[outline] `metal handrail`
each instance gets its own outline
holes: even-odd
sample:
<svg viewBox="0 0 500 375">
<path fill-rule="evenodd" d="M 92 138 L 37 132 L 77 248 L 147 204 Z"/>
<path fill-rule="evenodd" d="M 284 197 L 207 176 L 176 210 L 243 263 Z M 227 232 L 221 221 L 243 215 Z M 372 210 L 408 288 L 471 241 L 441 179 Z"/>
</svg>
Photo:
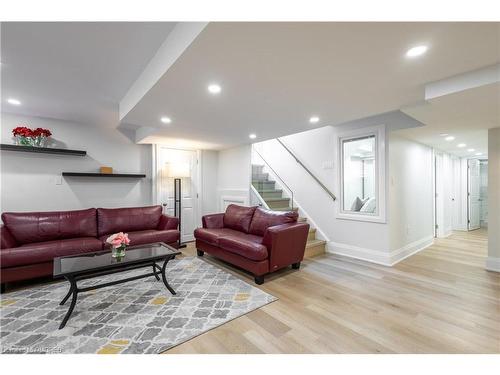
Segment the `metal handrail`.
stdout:
<svg viewBox="0 0 500 375">
<path fill-rule="evenodd" d="M 336 196 L 315 176 L 297 157 L 279 138 L 275 138 L 290 154 L 296 161 L 298 164 L 302 166 L 305 170 L 322 188 L 334 201 L 336 200 Z"/>
<path fill-rule="evenodd" d="M 276 172 L 265 159 L 257 150 L 255 147 L 252 147 L 254 152 L 256 152 L 266 165 L 274 174 L 280 181 L 285 188 L 290 191 L 291 195 L 291 208 L 293 209 L 294 206 L 293 191 Z"/>
</svg>

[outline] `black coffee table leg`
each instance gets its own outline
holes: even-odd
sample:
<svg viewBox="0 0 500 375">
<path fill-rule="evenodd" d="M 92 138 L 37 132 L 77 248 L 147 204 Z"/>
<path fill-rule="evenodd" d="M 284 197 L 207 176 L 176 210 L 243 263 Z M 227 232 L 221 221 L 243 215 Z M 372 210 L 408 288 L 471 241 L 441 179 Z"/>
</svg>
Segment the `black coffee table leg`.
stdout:
<svg viewBox="0 0 500 375">
<path fill-rule="evenodd" d="M 59 305 L 64 305 L 68 299 L 71 295 L 73 291 L 73 284 L 70 284 L 70 287 L 67 294 L 66 295 L 60 303 Z"/>
<path fill-rule="evenodd" d="M 161 272 L 161 268 L 155 263 L 153 265 L 153 270 L 155 277 L 158 280 L 156 281 L 160 281 L 160 280 L 159 273 L 162 273 Z M 158 274 L 157 272 L 157 268 L 160 271 Z"/>
<path fill-rule="evenodd" d="M 170 257 L 168 258 L 166 258 L 164 262 L 161 270 L 163 282 L 166 287 L 170 292 L 172 295 L 176 295 L 176 293 L 170 285 L 168 284 L 165 273 L 166 266 L 169 261 L 172 258 Z"/>
<path fill-rule="evenodd" d="M 73 277 L 67 276 L 66 275 L 66 279 L 70 282 L 71 286 L 70 287 L 70 291 L 72 295 L 72 300 L 69 308 L 59 328 L 60 329 L 64 328 L 75 307 L 77 299 L 77 295 L 78 291 L 75 279 Z M 68 294 L 62 302 L 61 304 L 62 304 L 66 301 L 69 296 L 70 292 Z"/>
</svg>

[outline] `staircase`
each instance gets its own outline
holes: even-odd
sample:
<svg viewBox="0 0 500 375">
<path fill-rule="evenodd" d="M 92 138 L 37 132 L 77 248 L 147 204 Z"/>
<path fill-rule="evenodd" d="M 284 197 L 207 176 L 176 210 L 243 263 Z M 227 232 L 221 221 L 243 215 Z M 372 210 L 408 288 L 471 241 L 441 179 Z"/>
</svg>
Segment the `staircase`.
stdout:
<svg viewBox="0 0 500 375">
<path fill-rule="evenodd" d="M 253 164 L 252 167 L 252 184 L 262 198 L 271 210 L 280 211 L 298 211 L 297 207 L 292 207 L 290 197 L 286 197 L 282 189 L 276 188 L 276 181 L 270 180 L 269 178 L 269 174 L 263 172 L 264 165 Z M 307 258 L 313 257 L 325 253 L 326 241 L 317 239 L 316 236 L 316 228 L 310 227 L 306 245 L 305 256 Z M 307 218 L 303 217 L 299 217 L 298 222 L 307 222 Z"/>
</svg>

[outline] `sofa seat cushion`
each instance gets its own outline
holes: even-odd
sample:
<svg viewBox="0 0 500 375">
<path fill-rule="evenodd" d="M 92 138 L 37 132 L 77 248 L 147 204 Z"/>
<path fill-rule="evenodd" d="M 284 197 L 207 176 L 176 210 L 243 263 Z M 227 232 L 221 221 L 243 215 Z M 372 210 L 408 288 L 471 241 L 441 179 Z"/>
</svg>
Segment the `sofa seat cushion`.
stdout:
<svg viewBox="0 0 500 375">
<path fill-rule="evenodd" d="M 176 242 L 179 238 L 179 231 L 175 230 L 144 230 L 138 231 L 128 232 L 128 236 L 130 240 L 130 246 L 144 245 L 149 244 L 161 242 L 167 243 L 172 243 Z M 106 239 L 110 236 L 106 235 L 99 238 L 104 243 L 105 247 L 110 247 L 106 243 Z"/>
<path fill-rule="evenodd" d="M 260 261 L 268 259 L 268 252 L 266 247 L 260 243 L 254 241 L 252 237 L 256 237 L 257 236 L 248 235 L 249 238 L 239 237 L 223 237 L 219 238 L 219 247 L 227 251 L 241 256 L 254 261 Z"/>
<path fill-rule="evenodd" d="M 0 262 L 3 268 L 27 265 L 48 262 L 52 261 L 54 257 L 58 257 L 102 250 L 103 248 L 102 242 L 95 238 L 91 237 L 79 237 L 81 238 L 68 239 L 27 244 L 22 246 L 8 249 L 2 249 L 0 252 Z"/>
<path fill-rule="evenodd" d="M 197 228 L 194 232 L 194 237 L 198 240 L 200 240 L 215 246 L 219 246 L 219 238 L 229 235 L 237 236 L 240 232 L 227 228 L 215 228 L 211 229 L 203 228 Z"/>
<path fill-rule="evenodd" d="M 194 237 L 199 240 L 203 241 L 215 246 L 219 246 L 219 239 L 223 237 L 239 238 L 246 239 L 258 243 L 262 243 L 262 237 L 248 234 L 228 228 L 216 228 L 212 229 L 202 228 L 197 228 L 194 232 Z"/>
</svg>

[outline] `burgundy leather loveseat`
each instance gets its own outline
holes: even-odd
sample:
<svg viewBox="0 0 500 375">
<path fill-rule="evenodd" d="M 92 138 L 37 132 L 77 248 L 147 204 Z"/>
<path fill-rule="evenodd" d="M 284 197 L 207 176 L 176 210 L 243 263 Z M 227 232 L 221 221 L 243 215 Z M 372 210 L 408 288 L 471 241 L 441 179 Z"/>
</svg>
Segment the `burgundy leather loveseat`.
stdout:
<svg viewBox="0 0 500 375">
<path fill-rule="evenodd" d="M 269 211 L 256 207 L 247 207 L 235 205 L 229 205 L 224 213 L 205 215 L 202 219 L 203 228 L 196 229 L 194 233 L 198 255 L 202 256 L 206 252 L 252 273 L 257 284 L 262 284 L 264 280 L 264 275 L 290 265 L 294 268 L 299 268 L 304 255 L 309 228 L 309 224 L 297 222 L 298 214 L 292 211 L 288 212 Z"/>
<path fill-rule="evenodd" d="M 111 234 L 122 231 L 128 233 L 132 245 L 138 245 L 159 242 L 164 242 L 176 247 L 179 235 L 177 218 L 163 215 L 161 206 L 145 207 L 121 208 L 115 209 L 95 208 L 73 211 L 48 212 L 6 213 L 1 214 L 3 224 L 1 228 L 0 259 L 2 290 L 6 282 L 30 279 L 35 277 L 52 275 L 54 257 L 104 250 L 106 238 Z"/>
</svg>

